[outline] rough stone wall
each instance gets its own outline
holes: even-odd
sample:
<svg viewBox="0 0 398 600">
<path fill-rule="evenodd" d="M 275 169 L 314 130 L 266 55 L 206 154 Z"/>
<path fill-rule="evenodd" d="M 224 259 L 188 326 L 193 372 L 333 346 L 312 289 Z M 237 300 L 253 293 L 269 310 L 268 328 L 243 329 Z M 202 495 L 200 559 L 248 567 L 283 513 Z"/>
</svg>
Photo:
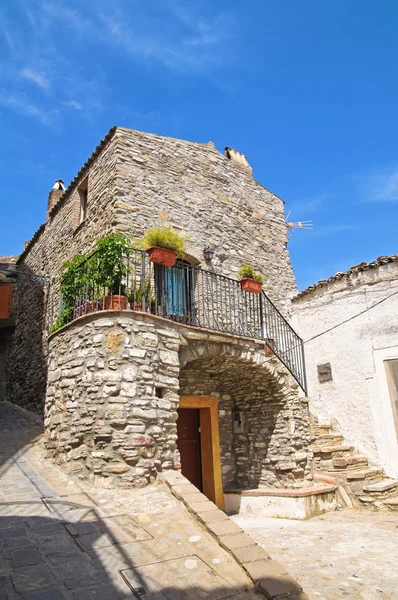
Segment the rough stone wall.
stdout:
<svg viewBox="0 0 398 600">
<path fill-rule="evenodd" d="M 213 144 L 202 144 L 162 137 L 117 127 L 85 170 L 72 182 L 58 207 L 36 234 L 18 260 L 18 268 L 28 274 L 58 276 L 61 265 L 76 254 L 92 250 L 95 240 L 117 229 L 138 236 L 162 216 L 167 216 L 172 224 L 182 228 L 193 237 L 189 252 L 202 262 L 202 265 L 218 273 L 235 277 L 242 261 L 252 263 L 265 277 L 264 289 L 283 312 L 286 296 L 292 295 L 296 288 L 289 255 L 285 247 L 284 202 L 253 179 L 250 168 L 226 157 L 215 149 Z M 14 296 L 13 312 L 17 323 L 8 364 L 7 399 L 41 412 L 45 395 L 46 371 L 45 360 L 47 355 L 46 333 L 51 302 L 57 311 L 59 281 L 55 279 L 48 297 L 48 285 L 39 289 L 27 276 Z M 79 227 L 76 221 L 80 204 L 78 186 L 88 177 L 87 219 Z M 213 246 L 215 254 L 211 265 L 204 265 L 203 248 L 207 245 Z"/>
<path fill-rule="evenodd" d="M 383 467 L 392 475 L 398 476 L 398 447 L 383 361 L 388 358 L 398 358 L 398 321 L 397 304 L 398 282 L 398 263 L 395 262 L 346 276 L 317 289 L 294 300 L 292 304 L 293 316 L 292 324 L 304 339 L 311 412 L 323 419 L 331 420 L 347 440 L 355 444 L 358 450 L 372 461 Z M 332 380 L 319 382 L 317 367 L 330 362 Z"/>
<path fill-rule="evenodd" d="M 287 241 L 283 201 L 254 180 L 250 169 L 216 151 L 213 143 L 201 144 L 124 129 L 117 129 L 117 139 L 118 169 L 116 187 L 116 208 L 118 229 L 138 236 L 162 217 L 167 217 L 171 223 L 189 233 L 192 239 L 190 252 L 202 262 L 201 266 L 235 278 L 242 262 L 251 263 L 264 275 L 264 290 L 283 312 L 286 298 L 295 292 L 296 286 L 288 252 L 284 246 Z M 209 245 L 216 251 L 210 265 L 204 264 L 203 248 Z"/>
<path fill-rule="evenodd" d="M 107 487 L 142 487 L 154 479 L 158 471 L 171 469 L 180 456 L 176 452 L 179 360 L 178 355 L 180 335 L 171 325 L 157 323 L 132 314 L 108 313 L 102 316 L 85 317 L 52 336 L 49 342 L 49 365 L 45 423 L 47 455 L 82 477 L 87 477 L 95 484 Z M 163 390 L 163 398 L 156 397 L 156 386 Z"/>
<path fill-rule="evenodd" d="M 76 219 L 80 205 L 78 186 L 87 173 L 75 182 L 62 205 L 42 227 L 42 231 L 21 256 L 18 263 L 18 270 L 24 273 L 19 279 L 20 283 L 13 295 L 12 315 L 15 319 L 15 331 L 13 336 L 7 370 L 7 400 L 36 411 L 42 412 L 45 395 L 48 321 L 52 303 L 54 312 L 58 310 L 58 276 L 62 264 L 78 253 L 88 252 L 93 246 L 96 240 L 111 232 L 114 220 L 114 193 L 116 156 L 114 150 L 114 140 L 111 140 L 88 170 L 88 202 L 87 219 L 77 228 Z M 54 280 L 51 289 L 45 279 L 40 285 L 34 275 L 54 276 Z M 46 209 L 43 202 L 43 214 Z"/>
<path fill-rule="evenodd" d="M 49 345 L 48 382 L 45 415 L 46 454 L 67 468 L 101 486 L 115 487 L 146 486 L 161 470 L 179 468 L 180 458 L 177 448 L 177 411 L 180 394 L 214 395 L 220 398 L 220 433 L 223 479 L 225 487 L 238 485 L 242 487 L 301 485 L 309 474 L 311 459 L 307 410 L 298 397 L 297 386 L 277 360 L 254 350 L 255 344 L 248 341 L 236 343 L 238 338 L 229 337 L 234 341 L 226 344 L 220 336 L 197 331 L 153 317 L 131 313 L 109 312 L 80 318 L 50 337 Z M 233 433 L 232 414 L 234 410 L 243 410 L 246 430 L 238 435 Z M 213 342 L 197 342 L 200 335 L 213 338 Z"/>
<path fill-rule="evenodd" d="M 219 416 L 221 459 L 224 487 L 273 487 L 302 485 L 310 473 L 312 455 L 309 448 L 310 438 L 307 406 L 299 397 L 297 387 L 277 360 L 264 356 L 264 352 L 255 352 L 249 343 L 236 349 L 223 344 L 216 347 L 216 356 L 208 344 L 198 343 L 195 351 L 196 357 L 182 368 L 180 376 L 180 395 L 210 395 L 219 398 Z M 242 432 L 233 432 L 233 411 L 242 411 L 244 427 Z M 192 350 L 188 349 L 188 356 L 192 357 Z"/>
</svg>

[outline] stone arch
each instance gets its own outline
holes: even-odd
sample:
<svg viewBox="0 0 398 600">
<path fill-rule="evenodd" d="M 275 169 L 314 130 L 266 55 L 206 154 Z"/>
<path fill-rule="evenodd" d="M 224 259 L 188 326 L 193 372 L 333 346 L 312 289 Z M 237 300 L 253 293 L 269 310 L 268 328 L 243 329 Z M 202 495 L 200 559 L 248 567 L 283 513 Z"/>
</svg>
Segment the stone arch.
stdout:
<svg viewBox="0 0 398 600">
<path fill-rule="evenodd" d="M 209 395 L 219 398 L 220 447 L 224 489 L 229 488 L 283 487 L 302 484 L 309 473 L 309 426 L 306 406 L 300 400 L 298 386 L 281 362 L 273 355 L 267 354 L 252 342 L 232 343 L 208 340 L 190 340 L 180 348 L 180 395 Z"/>
</svg>

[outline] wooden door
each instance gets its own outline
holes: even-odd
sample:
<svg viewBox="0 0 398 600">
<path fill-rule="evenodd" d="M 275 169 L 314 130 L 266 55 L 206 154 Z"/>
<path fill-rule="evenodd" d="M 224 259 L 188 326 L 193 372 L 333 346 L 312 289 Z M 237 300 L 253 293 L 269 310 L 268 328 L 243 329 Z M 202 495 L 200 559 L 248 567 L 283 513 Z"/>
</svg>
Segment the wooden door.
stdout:
<svg viewBox="0 0 398 600">
<path fill-rule="evenodd" d="M 177 431 L 178 439 L 177 443 L 181 458 L 181 470 L 183 475 L 202 492 L 202 476 L 201 453 L 200 420 L 200 413 L 199 409 L 190 409 L 180 408 L 178 410 Z"/>
</svg>

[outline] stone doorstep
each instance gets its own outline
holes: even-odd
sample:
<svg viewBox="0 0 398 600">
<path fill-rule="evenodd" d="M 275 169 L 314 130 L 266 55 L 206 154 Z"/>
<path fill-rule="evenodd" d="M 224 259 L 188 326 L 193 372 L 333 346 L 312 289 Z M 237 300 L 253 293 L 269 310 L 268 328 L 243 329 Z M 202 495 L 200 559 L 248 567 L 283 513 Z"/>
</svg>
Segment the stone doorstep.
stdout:
<svg viewBox="0 0 398 600">
<path fill-rule="evenodd" d="M 234 494 L 251 497 L 272 496 L 294 498 L 298 498 L 335 492 L 337 488 L 337 485 L 331 484 L 330 485 L 314 486 L 303 488 L 265 488 L 249 490 L 235 489 L 227 489 L 223 492 L 226 494 Z"/>
<path fill-rule="evenodd" d="M 358 471 L 348 471 L 346 475 L 347 481 L 363 480 L 368 479 L 373 479 L 378 477 L 383 478 L 383 471 L 380 469 L 374 468 L 376 469 L 370 469 Z"/>
<path fill-rule="evenodd" d="M 364 486 L 363 491 L 370 493 L 374 492 L 375 493 L 380 493 L 391 490 L 396 486 L 398 491 L 398 480 L 388 479 L 381 480 L 382 481 Z"/>
<path fill-rule="evenodd" d="M 251 537 L 247 534 L 222 511 L 217 508 L 211 501 L 202 499 L 203 494 L 177 471 L 168 471 L 162 474 L 162 479 L 169 487 L 173 495 L 183 502 L 187 508 L 217 540 L 220 545 L 229 553 L 246 572 L 257 588 L 268 600 L 309 600 L 308 596 L 304 593 L 299 583 L 288 575 L 285 568 L 271 558 L 263 548 L 257 545 Z M 325 491 L 335 491 L 336 486 L 322 486 Z"/>
</svg>

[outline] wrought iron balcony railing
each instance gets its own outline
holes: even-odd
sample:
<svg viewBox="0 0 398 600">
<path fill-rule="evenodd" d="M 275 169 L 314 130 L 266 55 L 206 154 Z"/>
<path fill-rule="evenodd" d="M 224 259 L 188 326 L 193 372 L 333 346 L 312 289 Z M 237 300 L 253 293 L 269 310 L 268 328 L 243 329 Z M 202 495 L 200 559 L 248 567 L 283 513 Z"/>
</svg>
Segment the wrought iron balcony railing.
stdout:
<svg viewBox="0 0 398 600">
<path fill-rule="evenodd" d="M 136 251 L 125 257 L 126 275 L 117 288 L 110 291 L 97 285 L 88 270 L 83 278 L 84 282 L 76 290 L 73 306 L 70 310 L 68 320 L 73 320 L 86 314 L 103 310 L 122 310 L 129 309 L 154 314 L 179 323 L 252 338 L 264 340 L 266 351 L 274 353 L 288 369 L 306 394 L 307 390 L 303 344 L 302 340 L 293 329 L 264 292 L 258 294 L 242 291 L 239 281 L 191 265 L 183 261 L 177 261 L 176 265 L 170 268 L 150 262 L 146 252 Z M 59 314 L 66 308 L 61 295 Z M 91 270 L 94 261 L 95 269 L 95 255 L 91 259 Z M 87 268 L 84 263 L 80 269 Z"/>
</svg>

